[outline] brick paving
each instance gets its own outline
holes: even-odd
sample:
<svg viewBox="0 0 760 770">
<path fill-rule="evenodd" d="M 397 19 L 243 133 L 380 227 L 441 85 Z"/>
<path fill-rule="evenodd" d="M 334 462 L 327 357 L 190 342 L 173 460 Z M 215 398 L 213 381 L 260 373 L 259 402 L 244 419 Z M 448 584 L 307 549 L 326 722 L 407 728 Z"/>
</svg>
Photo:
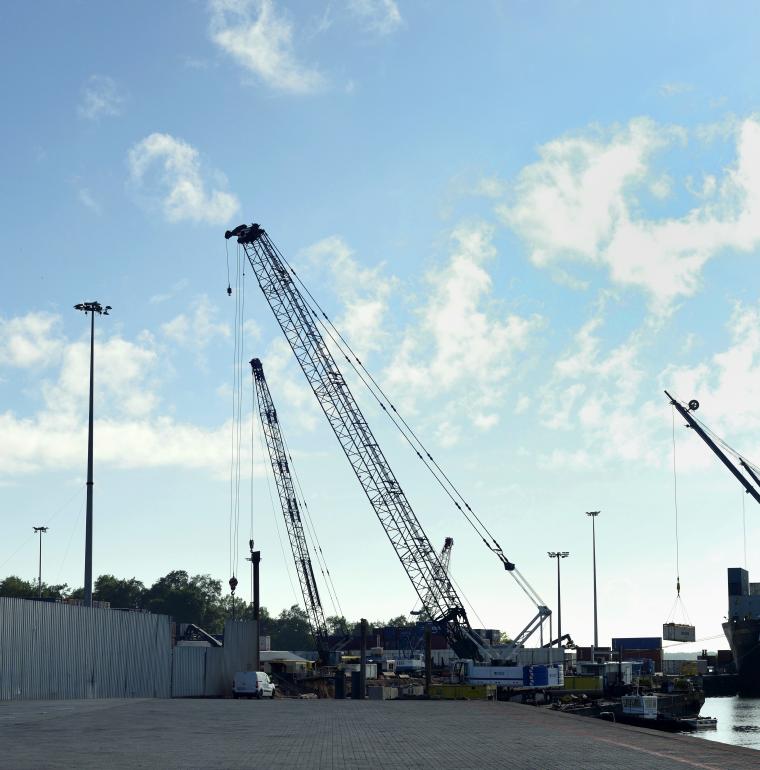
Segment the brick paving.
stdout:
<svg viewBox="0 0 760 770">
<path fill-rule="evenodd" d="M 0 702 L 0 767 L 21 770 L 28 768 L 335 768 L 492 768 L 549 770 L 575 768 L 586 770 L 663 770 L 667 769 L 738 770 L 760 767 L 760 752 L 687 736 L 662 733 L 508 703 L 423 701 L 349 701 L 276 699 L 272 701 L 222 700 L 128 700 L 25 702 Z"/>
</svg>

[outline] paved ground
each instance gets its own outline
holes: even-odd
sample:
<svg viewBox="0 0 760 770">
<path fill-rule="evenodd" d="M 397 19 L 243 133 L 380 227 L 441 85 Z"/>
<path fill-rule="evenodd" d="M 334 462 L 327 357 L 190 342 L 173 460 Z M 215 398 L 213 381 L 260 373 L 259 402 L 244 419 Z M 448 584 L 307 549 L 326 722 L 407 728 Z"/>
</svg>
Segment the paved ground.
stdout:
<svg viewBox="0 0 760 770">
<path fill-rule="evenodd" d="M 760 767 L 760 752 L 683 736 L 665 734 L 508 703 L 411 701 L 373 702 L 280 699 L 272 701 L 222 700 L 128 700 L 21 702 L 0 702 L 0 768 L 34 768 L 308 768 L 496 768 L 543 770 L 593 769 L 654 770 L 700 768 L 704 770 L 736 770 Z"/>
</svg>

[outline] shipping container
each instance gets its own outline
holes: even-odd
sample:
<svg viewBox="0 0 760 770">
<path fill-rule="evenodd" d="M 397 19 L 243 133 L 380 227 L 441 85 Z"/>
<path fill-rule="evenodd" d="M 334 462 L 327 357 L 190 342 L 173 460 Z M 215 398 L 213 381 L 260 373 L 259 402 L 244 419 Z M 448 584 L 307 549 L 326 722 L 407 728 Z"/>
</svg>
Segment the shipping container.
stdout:
<svg viewBox="0 0 760 770">
<path fill-rule="evenodd" d="M 692 625 L 672 623 L 663 624 L 663 639 L 670 641 L 691 642 L 695 642 L 695 627 Z"/>
<path fill-rule="evenodd" d="M 616 651 L 634 649 L 639 650 L 646 649 L 653 650 L 662 648 L 662 637 L 633 637 L 629 638 L 612 638 L 612 649 Z"/>
</svg>

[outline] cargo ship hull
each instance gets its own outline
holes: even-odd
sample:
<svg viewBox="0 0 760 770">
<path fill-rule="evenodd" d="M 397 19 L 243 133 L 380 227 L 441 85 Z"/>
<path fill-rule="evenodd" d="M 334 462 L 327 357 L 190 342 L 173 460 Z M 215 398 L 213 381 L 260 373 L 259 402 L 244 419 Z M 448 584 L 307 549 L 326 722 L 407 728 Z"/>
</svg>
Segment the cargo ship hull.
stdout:
<svg viewBox="0 0 760 770">
<path fill-rule="evenodd" d="M 739 695 L 760 696 L 760 619 L 754 618 L 752 619 L 733 619 L 721 624 L 732 652 L 737 672 L 738 688 Z"/>
</svg>

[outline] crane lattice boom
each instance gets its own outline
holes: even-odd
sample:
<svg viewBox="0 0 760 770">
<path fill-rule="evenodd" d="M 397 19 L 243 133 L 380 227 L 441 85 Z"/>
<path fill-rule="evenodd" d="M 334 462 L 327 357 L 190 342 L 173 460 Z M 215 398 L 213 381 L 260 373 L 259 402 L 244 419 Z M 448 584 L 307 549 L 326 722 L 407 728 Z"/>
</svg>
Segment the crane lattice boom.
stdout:
<svg viewBox="0 0 760 770">
<path fill-rule="evenodd" d="M 480 660 L 491 657 L 479 638 L 472 630 L 462 601 L 447 574 L 442 575 L 440 561 L 371 430 L 323 338 L 308 305 L 265 231 L 254 223 L 250 226 L 241 225 L 225 234 L 226 238 L 235 237 L 243 247 L 262 291 L 295 355 L 320 405 L 409 578 L 420 600 L 425 601 L 434 620 L 444 625 L 450 646 L 460 657 Z"/>
<path fill-rule="evenodd" d="M 262 427 L 274 475 L 304 603 L 313 635 L 320 655 L 325 655 L 329 649 L 328 636 L 324 614 L 305 535 L 299 507 L 278 418 L 260 360 L 255 358 L 250 361 L 257 396 Z"/>
<path fill-rule="evenodd" d="M 438 557 L 440 566 L 440 573 L 437 579 L 448 579 L 448 575 L 451 556 L 451 550 L 454 542 L 452 537 L 446 537 Z M 428 593 L 422 601 L 422 607 L 418 612 L 412 611 L 412 614 L 416 614 L 420 620 L 432 620 L 433 616 L 428 607 L 432 605 L 433 599 Z"/>
</svg>

